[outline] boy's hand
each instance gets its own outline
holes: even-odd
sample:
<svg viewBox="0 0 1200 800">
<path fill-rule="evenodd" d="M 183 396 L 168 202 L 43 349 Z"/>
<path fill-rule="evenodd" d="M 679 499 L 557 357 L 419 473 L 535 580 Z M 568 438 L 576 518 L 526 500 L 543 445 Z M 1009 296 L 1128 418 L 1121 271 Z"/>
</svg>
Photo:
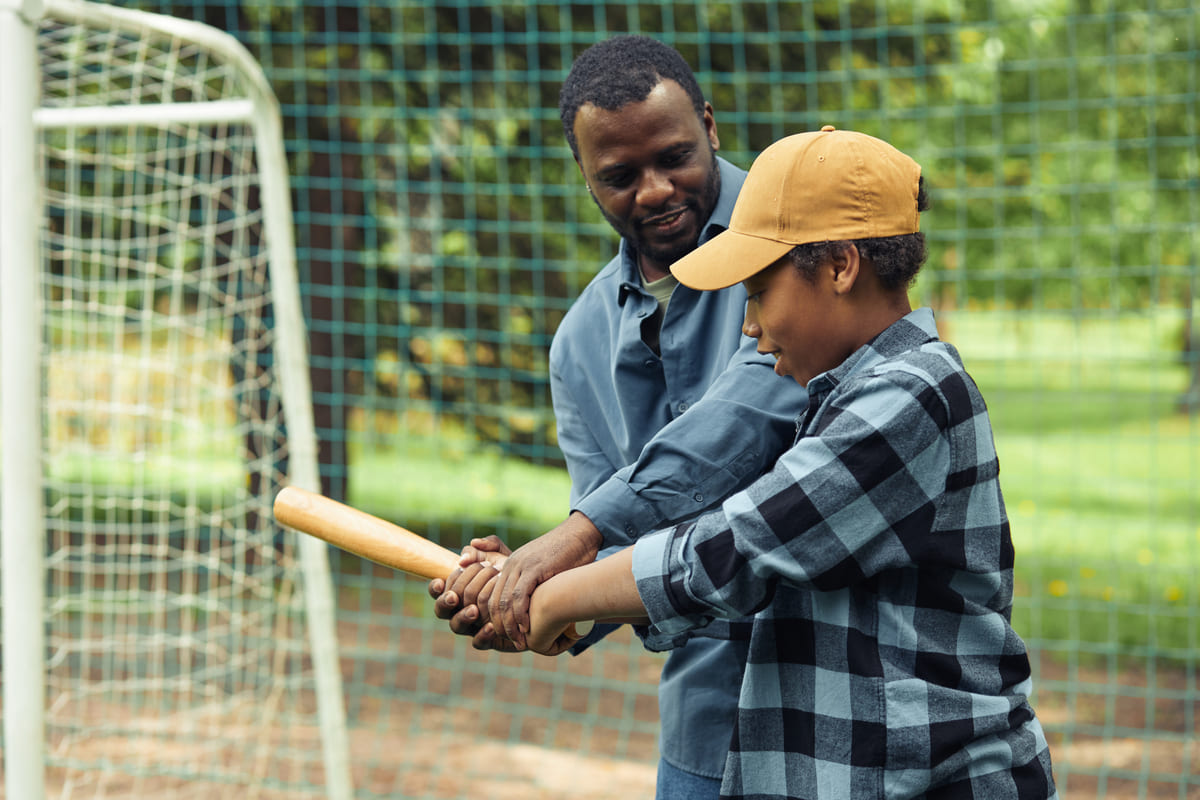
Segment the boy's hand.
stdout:
<svg viewBox="0 0 1200 800">
<path fill-rule="evenodd" d="M 437 618 L 449 620 L 452 631 L 460 635 L 473 635 L 486 620 L 486 604 L 491 592 L 490 586 L 498 573 L 498 569 L 487 561 L 480 561 L 458 568 L 445 579 L 444 591 L 436 597 L 434 609 Z"/>
</svg>

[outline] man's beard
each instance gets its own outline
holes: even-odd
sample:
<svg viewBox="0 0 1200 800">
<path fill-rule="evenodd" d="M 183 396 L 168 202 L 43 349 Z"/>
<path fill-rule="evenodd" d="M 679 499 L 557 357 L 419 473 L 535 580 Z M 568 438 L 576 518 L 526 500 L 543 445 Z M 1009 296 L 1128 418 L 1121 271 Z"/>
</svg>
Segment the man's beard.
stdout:
<svg viewBox="0 0 1200 800">
<path fill-rule="evenodd" d="M 593 200 L 609 224 L 624 238 L 631 243 L 639 254 L 660 264 L 669 265 L 693 251 L 699 245 L 699 237 L 718 200 L 721 184 L 720 170 L 715 151 L 712 151 L 712 162 L 709 178 L 698 202 L 692 199 L 684 204 L 696 213 L 697 225 L 694 237 L 689 241 L 657 247 L 648 244 L 637 232 L 636 226 L 624 223 L 609 215 L 593 195 Z"/>
</svg>

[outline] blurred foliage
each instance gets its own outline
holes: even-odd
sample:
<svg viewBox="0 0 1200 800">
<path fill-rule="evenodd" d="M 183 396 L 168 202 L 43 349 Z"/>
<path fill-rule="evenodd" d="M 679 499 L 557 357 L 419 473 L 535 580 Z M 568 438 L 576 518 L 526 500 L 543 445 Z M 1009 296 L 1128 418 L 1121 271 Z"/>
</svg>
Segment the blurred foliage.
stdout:
<svg viewBox="0 0 1200 800">
<path fill-rule="evenodd" d="M 360 6 L 274 0 L 250 4 L 148 3 L 147 7 L 216 24 L 239 36 L 262 62 L 285 110 L 303 264 L 326 258 L 334 267 L 309 280 L 310 299 L 336 298 L 332 311 L 313 312 L 313 333 L 345 341 L 335 354 L 345 371 L 324 390 L 354 398 L 370 437 L 394 426 L 395 415 L 418 407 L 460 421 L 477 435 L 523 457 L 553 463 L 557 459 L 545 361 L 550 338 L 573 297 L 614 250 L 614 236 L 591 206 L 562 137 L 557 111 L 557 90 L 575 54 L 596 40 L 624 31 L 654 34 L 678 48 L 695 68 L 716 109 L 724 156 L 745 167 L 764 146 L 784 135 L 829 123 L 886 137 L 922 163 L 935 200 L 925 222 L 933 254 L 916 293 L 938 308 L 993 307 L 1063 311 L 1190 306 L 1197 294 L 1197 15 L 1184 0 L 1159 1 L 1152 10 L 1131 0 L 1105 2 L 814 0 L 804 2 L 528 3 L 406 1 Z M 321 225 L 337 228 L 325 243 L 307 237 Z"/>
</svg>

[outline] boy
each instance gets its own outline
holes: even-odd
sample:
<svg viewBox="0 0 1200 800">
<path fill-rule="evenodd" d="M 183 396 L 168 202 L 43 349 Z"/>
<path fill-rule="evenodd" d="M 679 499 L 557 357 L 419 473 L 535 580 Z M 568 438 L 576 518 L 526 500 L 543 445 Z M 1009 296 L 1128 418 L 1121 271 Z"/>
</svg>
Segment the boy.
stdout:
<svg viewBox="0 0 1200 800">
<path fill-rule="evenodd" d="M 926 257 L 917 217 L 924 201 L 919 165 L 880 139 L 829 127 L 777 141 L 754 162 L 727 230 L 671 266 L 683 284 L 708 291 L 743 281 L 749 297 L 743 330 L 776 359 L 775 370 L 806 386 L 810 401 L 792 448 L 759 480 L 698 520 L 647 536 L 615 556 L 554 576 L 533 592 L 530 648 L 553 655 L 570 644 L 562 632 L 567 623 L 599 618 L 649 622 L 648 646 L 666 649 L 714 620 L 754 614 L 750 650 L 721 791 L 723 797 L 881 798 L 1043 798 L 1056 797 L 1046 739 L 1027 699 L 1031 686 L 1027 650 L 1010 625 L 1013 554 L 986 405 L 953 347 L 938 340 L 930 309 L 911 310 L 906 291 Z"/>
</svg>

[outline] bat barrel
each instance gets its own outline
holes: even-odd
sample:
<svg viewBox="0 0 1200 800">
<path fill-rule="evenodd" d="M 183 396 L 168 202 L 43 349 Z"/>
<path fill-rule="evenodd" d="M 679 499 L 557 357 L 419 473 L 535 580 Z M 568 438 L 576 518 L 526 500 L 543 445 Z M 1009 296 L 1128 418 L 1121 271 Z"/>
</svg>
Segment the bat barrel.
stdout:
<svg viewBox="0 0 1200 800">
<path fill-rule="evenodd" d="M 277 494 L 274 504 L 274 514 L 277 521 L 286 526 L 319 538 L 342 549 L 377 563 L 429 580 L 447 577 L 458 565 L 460 555 L 397 525 L 329 498 L 295 487 L 286 487 Z"/>
</svg>

